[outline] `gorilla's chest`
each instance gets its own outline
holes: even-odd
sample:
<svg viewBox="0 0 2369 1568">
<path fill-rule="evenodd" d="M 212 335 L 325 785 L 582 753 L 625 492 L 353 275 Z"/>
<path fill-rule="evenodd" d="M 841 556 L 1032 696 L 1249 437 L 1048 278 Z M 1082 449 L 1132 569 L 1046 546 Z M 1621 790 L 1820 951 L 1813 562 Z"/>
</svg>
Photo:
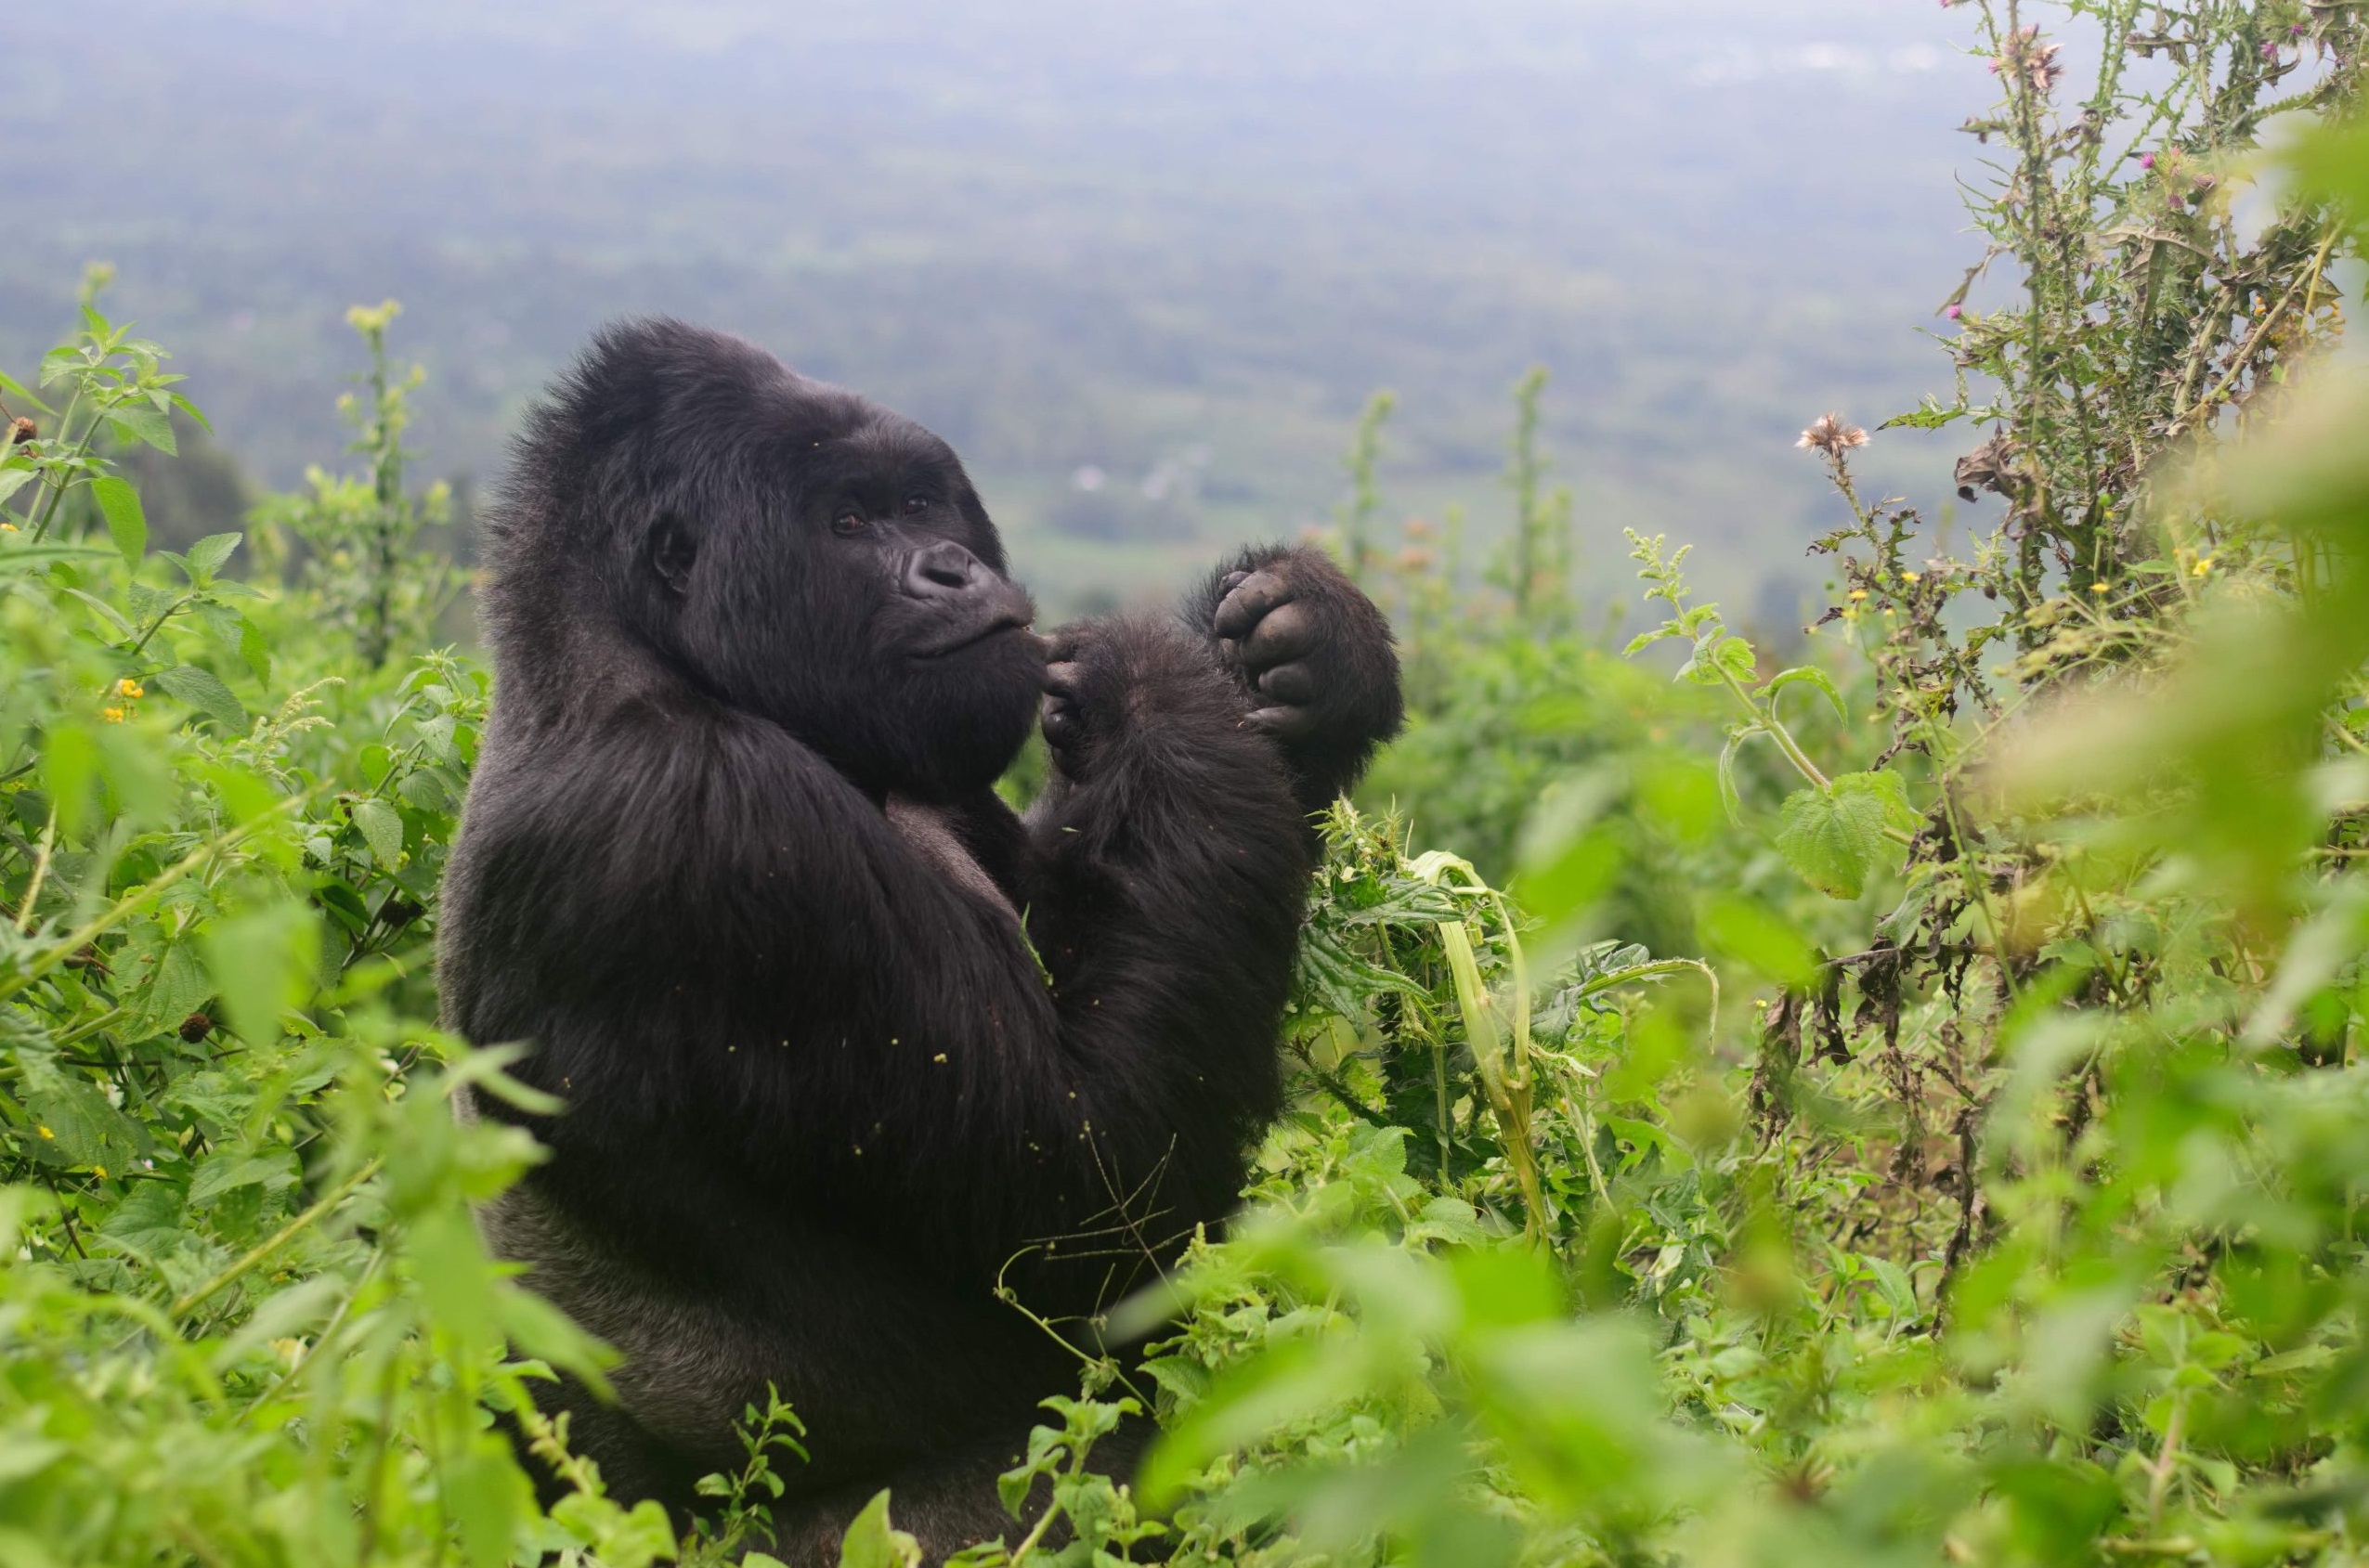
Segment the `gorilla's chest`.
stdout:
<svg viewBox="0 0 2369 1568">
<path fill-rule="evenodd" d="M 954 814 L 947 809 L 899 797 L 891 797 L 884 810 L 889 823 L 918 856 L 955 885 L 982 897 L 1017 920 L 1020 914 L 965 843 Z"/>
</svg>

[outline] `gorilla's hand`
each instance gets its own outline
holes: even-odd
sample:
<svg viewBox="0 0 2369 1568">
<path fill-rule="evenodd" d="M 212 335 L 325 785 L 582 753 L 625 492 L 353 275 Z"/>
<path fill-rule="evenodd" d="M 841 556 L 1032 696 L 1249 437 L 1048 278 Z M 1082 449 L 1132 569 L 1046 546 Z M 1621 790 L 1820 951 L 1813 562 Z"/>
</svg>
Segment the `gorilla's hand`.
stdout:
<svg viewBox="0 0 2369 1568">
<path fill-rule="evenodd" d="M 1396 732 L 1400 715 L 1396 660 L 1386 622 L 1376 608 L 1320 550 L 1283 546 L 1247 553 L 1217 579 L 1217 599 L 1208 623 L 1222 660 L 1242 679 L 1253 698 L 1250 721 L 1284 740 L 1378 741 Z"/>
<path fill-rule="evenodd" d="M 1304 782 L 1303 798 L 1317 810 L 1355 781 L 1375 745 L 1396 732 L 1402 716 L 1397 662 L 1386 620 L 1321 550 L 1271 546 L 1243 555 L 1214 578 L 1204 595 L 1206 627 L 1222 665 L 1241 680 L 1249 697 L 1248 722 L 1280 740 Z"/>
<path fill-rule="evenodd" d="M 1087 747 L 1091 724 L 1091 695 L 1081 661 L 1096 628 L 1089 622 L 1059 629 L 1049 637 L 1040 728 L 1054 759 L 1067 775 L 1077 777 Z"/>
</svg>

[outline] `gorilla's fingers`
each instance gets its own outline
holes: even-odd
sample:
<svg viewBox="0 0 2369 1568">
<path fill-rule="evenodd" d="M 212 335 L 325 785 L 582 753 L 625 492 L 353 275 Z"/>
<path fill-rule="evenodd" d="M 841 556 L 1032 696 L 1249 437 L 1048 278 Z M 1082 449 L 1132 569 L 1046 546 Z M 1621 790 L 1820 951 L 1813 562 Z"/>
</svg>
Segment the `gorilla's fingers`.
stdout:
<svg viewBox="0 0 2369 1568">
<path fill-rule="evenodd" d="M 1048 693 L 1065 698 L 1074 696 L 1080 673 L 1079 666 L 1072 659 L 1061 655 L 1074 651 L 1071 648 L 1063 647 L 1047 665 L 1044 688 Z"/>
<path fill-rule="evenodd" d="M 1265 616 L 1242 647 L 1241 659 L 1254 669 L 1282 664 L 1308 654 L 1317 645 L 1319 627 L 1316 616 L 1306 604 L 1297 602 L 1283 603 Z"/>
<path fill-rule="evenodd" d="M 1313 711 L 1301 706 L 1275 706 L 1254 709 L 1245 718 L 1253 727 L 1284 739 L 1299 739 L 1312 732 L 1317 721 Z"/>
<path fill-rule="evenodd" d="M 1227 573 L 1221 580 L 1219 587 L 1221 596 L 1230 593 L 1248 578 L 1250 573 L 1246 570 L 1237 570 Z"/>
<path fill-rule="evenodd" d="M 1260 693 L 1277 702 L 1296 706 L 1308 706 L 1314 699 L 1317 688 L 1316 678 L 1305 663 L 1288 663 L 1272 667 L 1258 679 L 1257 687 Z"/>
<path fill-rule="evenodd" d="M 1269 572 L 1262 571 L 1253 573 L 1229 593 L 1214 614 L 1212 627 L 1219 637 L 1239 639 L 1248 633 L 1261 618 L 1291 597 L 1289 587 L 1281 577 Z"/>
</svg>

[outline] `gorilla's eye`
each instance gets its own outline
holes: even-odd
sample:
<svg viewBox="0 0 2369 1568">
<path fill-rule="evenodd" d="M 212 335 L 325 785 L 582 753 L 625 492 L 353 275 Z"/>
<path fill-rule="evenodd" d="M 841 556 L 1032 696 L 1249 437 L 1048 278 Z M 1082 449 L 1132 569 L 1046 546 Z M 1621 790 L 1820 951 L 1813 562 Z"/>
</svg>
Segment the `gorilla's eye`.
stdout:
<svg viewBox="0 0 2369 1568">
<path fill-rule="evenodd" d="M 931 503 L 926 495 L 915 494 L 905 498 L 903 503 L 903 512 L 908 515 L 918 514 L 926 511 Z"/>
<path fill-rule="evenodd" d="M 866 527 L 866 520 L 860 512 L 851 508 L 840 511 L 834 518 L 831 525 L 833 532 L 842 537 L 852 537 L 862 534 Z"/>
</svg>

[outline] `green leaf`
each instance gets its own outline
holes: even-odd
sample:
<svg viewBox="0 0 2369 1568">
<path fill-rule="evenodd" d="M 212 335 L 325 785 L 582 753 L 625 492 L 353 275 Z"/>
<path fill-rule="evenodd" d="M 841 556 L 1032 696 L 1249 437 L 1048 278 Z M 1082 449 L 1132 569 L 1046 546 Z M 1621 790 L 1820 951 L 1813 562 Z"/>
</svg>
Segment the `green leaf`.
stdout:
<svg viewBox="0 0 2369 1568">
<path fill-rule="evenodd" d="M 397 786 L 397 792 L 407 802 L 423 810 L 434 813 L 445 812 L 450 810 L 450 798 L 445 788 L 433 774 L 425 771 L 415 771 L 403 777 Z"/>
<path fill-rule="evenodd" d="M 279 1037 L 281 1013 L 299 1004 L 309 991 L 319 932 L 303 907 L 284 902 L 220 922 L 203 934 L 206 954 L 226 1014 L 236 1033 L 252 1047 L 264 1048 Z"/>
<path fill-rule="evenodd" d="M 244 1186 L 260 1186 L 268 1192 L 284 1191 L 293 1186 L 298 1180 L 293 1151 L 283 1148 L 276 1155 L 241 1155 L 228 1150 L 208 1155 L 199 1165 L 187 1197 L 190 1204 L 200 1204 Z"/>
<path fill-rule="evenodd" d="M 1827 696 L 1838 718 L 1847 722 L 1849 716 L 1843 700 L 1829 676 L 1822 668 L 1813 666 L 1790 667 L 1772 678 L 1757 693 L 1770 705 L 1773 713 L 1776 697 L 1787 686 L 1804 683 Z"/>
<path fill-rule="evenodd" d="M 1886 821 L 1892 825 L 1903 828 L 1915 827 L 1920 816 L 1908 797 L 1906 780 L 1899 774 L 1887 771 L 1840 774 L 1829 782 L 1837 791 L 1864 792 L 1876 796 L 1883 804 Z"/>
<path fill-rule="evenodd" d="M 0 372 L 0 392 L 46 416 L 54 414 L 54 410 L 24 385 L 4 372 Z"/>
<path fill-rule="evenodd" d="M 1788 985 L 1805 985 L 1814 976 L 1818 960 L 1815 949 L 1783 917 L 1761 904 L 1737 894 L 1719 894 L 1707 901 L 1700 919 L 1702 931 L 1714 951 L 1740 960 L 1767 976 Z"/>
<path fill-rule="evenodd" d="M 1968 417 L 1972 410 L 1962 407 L 1945 408 L 1928 395 L 1917 409 L 1890 418 L 1878 426 L 1879 430 L 1904 428 L 1925 430 L 1939 429 L 1956 421 Z"/>
<path fill-rule="evenodd" d="M 1856 899 L 1881 847 L 1883 812 L 1881 802 L 1864 794 L 1839 795 L 1812 786 L 1796 792 L 1784 802 L 1775 845 L 1790 864 L 1810 884 L 1835 899 Z"/>
<path fill-rule="evenodd" d="M 182 666 L 158 673 L 153 679 L 158 686 L 207 717 L 230 736 L 244 736 L 252 721 L 240 701 L 215 675 L 198 667 Z"/>
<path fill-rule="evenodd" d="M 142 1143 L 138 1128 L 90 1082 L 52 1069 L 29 1076 L 24 1106 L 33 1123 L 31 1143 L 39 1155 L 71 1166 L 87 1166 L 119 1175 L 137 1156 Z"/>
<path fill-rule="evenodd" d="M 181 394 L 174 393 L 169 395 L 170 403 L 209 434 L 213 434 L 210 421 L 201 409 Z"/>
<path fill-rule="evenodd" d="M 210 577 L 218 572 L 242 541 L 243 534 L 235 531 L 208 536 L 200 539 L 189 548 L 187 556 L 191 576 L 198 577 Z"/>
<path fill-rule="evenodd" d="M 144 553 L 149 531 L 143 507 L 137 490 L 125 480 L 111 475 L 92 480 L 90 489 L 104 516 L 111 537 L 128 565 L 137 566 Z"/>
<path fill-rule="evenodd" d="M 178 455 L 176 440 L 168 415 L 152 407 L 137 404 L 126 404 L 107 411 L 105 418 L 118 437 L 127 441 L 137 440 L 172 455 Z"/>
<path fill-rule="evenodd" d="M 4 503 L 19 490 L 36 477 L 36 471 L 28 466 L 17 464 L 0 468 L 0 503 Z"/>
<path fill-rule="evenodd" d="M 186 1238 L 183 1196 L 176 1185 L 163 1181 L 144 1181 L 137 1185 L 119 1208 L 100 1225 L 100 1233 L 110 1243 L 151 1264 L 180 1250 Z"/>
<path fill-rule="evenodd" d="M 917 1537 L 893 1528 L 889 1518 L 889 1491 L 883 1490 L 876 1495 L 852 1523 L 844 1536 L 840 1561 L 840 1568 L 918 1568 L 922 1556 Z"/>
<path fill-rule="evenodd" d="M 401 816 L 391 805 L 375 798 L 355 800 L 350 809 L 351 818 L 368 843 L 381 869 L 390 871 L 397 867 L 401 858 L 404 836 Z"/>
<path fill-rule="evenodd" d="M 76 543 L 46 541 L 18 545 L 0 544 L 0 570 L 45 570 L 56 563 L 105 557 L 111 552 L 102 547 Z"/>
</svg>

